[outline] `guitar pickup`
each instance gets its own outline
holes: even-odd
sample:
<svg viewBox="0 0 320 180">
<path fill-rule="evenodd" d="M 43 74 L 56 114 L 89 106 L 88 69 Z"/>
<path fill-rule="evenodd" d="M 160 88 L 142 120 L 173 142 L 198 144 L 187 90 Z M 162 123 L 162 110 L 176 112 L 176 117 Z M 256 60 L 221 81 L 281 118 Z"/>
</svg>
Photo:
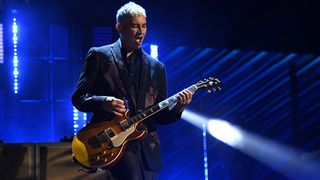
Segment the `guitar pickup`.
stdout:
<svg viewBox="0 0 320 180">
<path fill-rule="evenodd" d="M 114 131 L 110 128 L 106 129 L 104 132 L 109 138 L 110 139 L 115 136 L 115 135 Z"/>
<path fill-rule="evenodd" d="M 124 120 L 119 123 L 122 129 L 125 130 L 129 129 L 131 125 L 129 124 L 127 120 Z"/>
</svg>

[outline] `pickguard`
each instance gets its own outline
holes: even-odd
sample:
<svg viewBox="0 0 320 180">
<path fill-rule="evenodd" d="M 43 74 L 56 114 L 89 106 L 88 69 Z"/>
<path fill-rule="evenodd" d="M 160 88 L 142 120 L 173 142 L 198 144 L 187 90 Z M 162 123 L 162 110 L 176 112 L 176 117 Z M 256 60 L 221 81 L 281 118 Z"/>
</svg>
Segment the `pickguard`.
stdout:
<svg viewBox="0 0 320 180">
<path fill-rule="evenodd" d="M 134 125 L 124 131 L 120 132 L 122 133 L 116 134 L 113 138 L 112 136 L 111 140 L 113 147 L 121 147 L 119 146 L 123 145 L 124 141 L 126 140 L 128 136 L 134 132 L 136 128 L 136 125 Z"/>
</svg>

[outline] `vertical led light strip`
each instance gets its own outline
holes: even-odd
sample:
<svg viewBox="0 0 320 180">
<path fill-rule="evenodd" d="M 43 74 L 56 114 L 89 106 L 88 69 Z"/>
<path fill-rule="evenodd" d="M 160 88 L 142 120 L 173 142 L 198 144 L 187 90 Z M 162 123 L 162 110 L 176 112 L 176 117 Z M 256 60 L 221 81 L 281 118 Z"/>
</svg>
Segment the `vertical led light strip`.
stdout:
<svg viewBox="0 0 320 180">
<path fill-rule="evenodd" d="M 12 27 L 13 39 L 12 37 L 13 43 L 13 48 L 14 52 L 13 61 L 13 68 L 14 84 L 14 93 L 17 94 L 18 92 L 18 77 L 19 73 L 18 68 L 18 62 L 19 64 L 17 48 L 18 44 L 18 38 L 17 34 L 18 32 L 18 28 L 16 20 L 16 18 L 13 18 L 13 23 Z"/>
<path fill-rule="evenodd" d="M 158 46 L 156 45 L 151 44 L 150 47 L 150 53 L 151 57 L 156 58 L 154 59 L 158 59 Z"/>
<path fill-rule="evenodd" d="M 202 127 L 203 133 L 203 144 L 204 160 L 204 172 L 205 180 L 208 180 L 208 165 L 207 158 L 208 160 L 207 155 L 207 148 L 206 137 L 206 133 L 207 127 L 206 129 L 206 124 L 204 123 Z"/>
<path fill-rule="evenodd" d="M 80 129 L 86 125 L 87 118 L 87 114 L 82 112 L 79 112 L 74 106 L 73 109 L 73 120 L 74 122 L 73 127 L 74 131 L 74 135 L 76 135 L 76 134 Z"/>
<path fill-rule="evenodd" d="M 74 126 L 73 124 L 74 131 L 74 135 L 76 135 L 76 134 L 79 129 L 79 123 L 78 125 L 79 117 L 79 112 L 74 106 L 73 108 L 73 116 Z"/>
<path fill-rule="evenodd" d="M 3 64 L 4 62 L 4 50 L 3 35 L 3 24 L 0 24 L 0 64 Z"/>
<path fill-rule="evenodd" d="M 80 129 L 86 125 L 87 119 L 87 113 L 79 112 L 74 106 L 73 108 L 73 120 L 74 122 L 73 127 L 74 131 L 74 135 L 76 135 L 76 134 Z"/>
</svg>

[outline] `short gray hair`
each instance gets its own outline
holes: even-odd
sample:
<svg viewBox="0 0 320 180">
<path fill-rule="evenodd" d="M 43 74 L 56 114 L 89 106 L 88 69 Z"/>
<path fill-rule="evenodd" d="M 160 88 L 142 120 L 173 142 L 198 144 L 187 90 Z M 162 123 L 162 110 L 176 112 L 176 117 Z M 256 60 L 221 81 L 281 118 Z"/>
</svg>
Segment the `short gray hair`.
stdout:
<svg viewBox="0 0 320 180">
<path fill-rule="evenodd" d="M 137 4 L 133 2 L 129 2 L 121 7 L 117 12 L 116 18 L 116 22 L 118 23 L 124 18 L 122 17 L 128 16 L 132 17 L 133 16 L 144 16 L 146 19 L 146 13 L 144 8 Z"/>
</svg>

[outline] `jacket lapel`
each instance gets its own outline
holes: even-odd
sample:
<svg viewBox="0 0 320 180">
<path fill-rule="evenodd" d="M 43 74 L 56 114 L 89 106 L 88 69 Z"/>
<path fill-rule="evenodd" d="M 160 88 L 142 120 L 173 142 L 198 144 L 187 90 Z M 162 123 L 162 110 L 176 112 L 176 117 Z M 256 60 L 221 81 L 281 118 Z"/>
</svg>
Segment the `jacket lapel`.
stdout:
<svg viewBox="0 0 320 180">
<path fill-rule="evenodd" d="M 126 97 L 128 97 L 129 94 L 130 96 L 130 92 L 127 90 L 130 90 L 129 74 L 128 73 L 126 65 L 122 59 L 121 48 L 121 43 L 120 39 L 114 43 L 111 47 L 111 51 L 116 65 L 119 73 L 120 78 L 124 87 L 125 88 L 121 88 Z"/>
<path fill-rule="evenodd" d="M 129 80 L 129 75 L 126 64 L 124 63 L 121 51 L 121 43 L 120 39 L 114 43 L 111 48 L 111 51 L 120 76 L 121 80 L 123 83 L 124 88 L 122 88 L 126 97 L 129 101 L 130 102 L 132 102 L 130 110 L 132 111 L 137 108 L 135 99 L 132 93 L 130 93 L 131 88 L 131 84 Z M 132 109 L 133 108 L 135 109 Z"/>
<path fill-rule="evenodd" d="M 147 77 L 150 77 L 150 68 L 151 70 L 149 59 L 148 61 L 148 57 L 144 51 L 142 49 L 142 56 L 141 71 L 141 75 L 140 73 L 141 80 L 139 83 L 139 87 L 140 87 L 138 91 L 138 95 L 137 106 L 138 110 L 143 110 L 145 107 L 145 96 L 149 88 L 149 84 L 148 83 L 150 80 L 151 79 Z"/>
</svg>

